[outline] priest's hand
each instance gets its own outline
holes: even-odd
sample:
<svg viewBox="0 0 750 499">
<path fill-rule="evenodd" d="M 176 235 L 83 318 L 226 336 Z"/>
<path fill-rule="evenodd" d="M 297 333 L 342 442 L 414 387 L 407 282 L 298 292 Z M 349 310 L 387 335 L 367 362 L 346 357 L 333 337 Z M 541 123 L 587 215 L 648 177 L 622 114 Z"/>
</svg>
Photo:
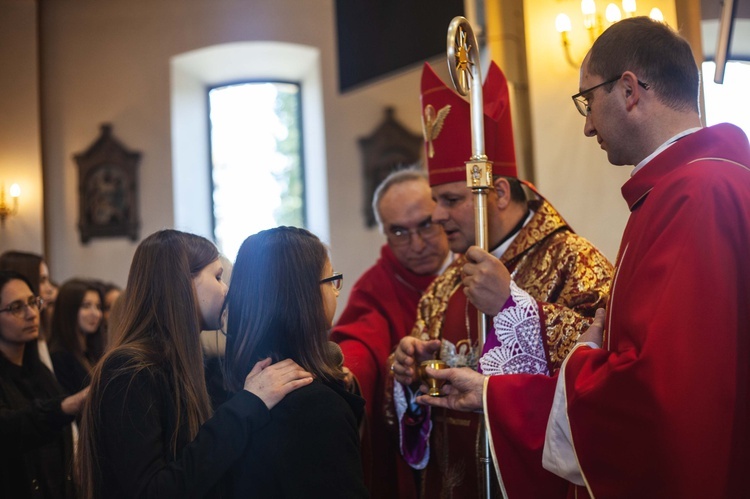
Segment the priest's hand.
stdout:
<svg viewBox="0 0 750 499">
<path fill-rule="evenodd" d="M 467 261 L 462 270 L 462 282 L 464 286 L 464 291 L 467 297 L 476 308 L 489 316 L 493 317 L 499 313 L 510 295 L 510 288 L 511 276 L 504 264 L 497 258 L 477 246 L 471 246 L 466 253 Z"/>
<path fill-rule="evenodd" d="M 400 341 L 393 356 L 393 362 L 391 365 L 391 371 L 398 382 L 407 385 L 411 385 L 414 381 L 418 381 L 417 368 L 422 361 L 435 358 L 435 354 L 439 351 L 441 344 L 441 340 L 433 340 L 425 341 L 410 336 L 406 336 Z"/>
<path fill-rule="evenodd" d="M 590 327 L 578 338 L 577 343 L 591 342 L 596 344 L 600 349 L 603 341 L 603 333 L 605 325 L 606 311 L 602 308 L 598 308 L 596 312 L 594 320 Z"/>
<path fill-rule="evenodd" d="M 467 412 L 474 412 L 483 408 L 483 389 L 485 376 L 470 368 L 462 367 L 437 370 L 430 368 L 426 369 L 427 373 L 433 378 L 447 381 L 441 390 L 445 397 L 434 397 L 426 395 L 422 395 L 417 398 L 417 403 Z M 422 384 L 421 391 L 426 392 L 428 387 Z"/>
</svg>

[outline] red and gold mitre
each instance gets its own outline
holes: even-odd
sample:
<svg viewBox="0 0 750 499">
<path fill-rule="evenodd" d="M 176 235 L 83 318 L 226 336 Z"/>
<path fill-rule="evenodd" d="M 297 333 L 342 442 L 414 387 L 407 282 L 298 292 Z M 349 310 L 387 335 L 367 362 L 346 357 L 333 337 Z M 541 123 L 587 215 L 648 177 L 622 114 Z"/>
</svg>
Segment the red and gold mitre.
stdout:
<svg viewBox="0 0 750 499">
<path fill-rule="evenodd" d="M 466 164 L 472 154 L 470 104 L 441 80 L 428 63 L 424 64 L 421 85 L 422 122 L 425 145 L 425 156 L 427 163 L 430 185 L 434 186 L 447 183 L 466 180 Z M 498 66 L 492 61 L 483 88 L 485 152 L 489 160 L 493 162 L 493 175 L 517 177 L 516 165 L 507 80 Z"/>
</svg>

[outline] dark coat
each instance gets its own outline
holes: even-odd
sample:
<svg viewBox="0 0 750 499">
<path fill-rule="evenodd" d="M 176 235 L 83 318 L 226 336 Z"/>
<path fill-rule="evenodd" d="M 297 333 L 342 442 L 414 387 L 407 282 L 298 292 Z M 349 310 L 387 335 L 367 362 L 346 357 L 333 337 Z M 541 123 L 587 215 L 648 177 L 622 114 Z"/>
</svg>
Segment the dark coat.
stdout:
<svg viewBox="0 0 750 499">
<path fill-rule="evenodd" d="M 358 424 L 364 410 L 364 399 L 346 392 L 339 384 L 316 381 L 289 394 L 271 410 L 271 422 L 254 435 L 244 454 L 232 468 L 227 478 L 229 497 L 242 498 L 300 498 L 353 499 L 369 497 L 364 482 L 360 451 Z"/>
<path fill-rule="evenodd" d="M 55 348 L 50 348 L 50 355 L 53 365 L 55 376 L 61 387 L 69 394 L 73 394 L 85 388 L 90 382 L 90 378 L 88 368 L 82 364 L 74 354 L 66 350 Z"/>
<path fill-rule="evenodd" d="M 63 499 L 76 497 L 72 477 L 72 437 L 70 424 L 74 417 L 63 414 L 60 404 L 64 397 L 63 392 L 51 373 L 38 359 L 35 344 L 28 344 L 22 368 L 10 362 L 0 353 L 0 497 L 18 499 L 34 498 Z"/>
<path fill-rule="evenodd" d="M 268 421 L 269 411 L 259 398 L 246 391 L 240 392 L 218 408 L 212 417 L 202 425 L 195 438 L 190 441 L 185 423 L 178 430 L 176 455 L 172 451 L 172 439 L 176 426 L 176 408 L 169 371 L 161 366 L 153 366 L 134 372 L 114 376 L 128 361 L 123 358 L 109 358 L 103 366 L 101 384 L 104 388 L 93 429 L 98 435 L 98 449 L 96 461 L 99 465 L 99 472 L 95 477 L 97 496 L 105 499 L 132 498 L 186 498 L 219 497 L 218 483 L 226 471 L 242 453 L 253 432 Z"/>
</svg>

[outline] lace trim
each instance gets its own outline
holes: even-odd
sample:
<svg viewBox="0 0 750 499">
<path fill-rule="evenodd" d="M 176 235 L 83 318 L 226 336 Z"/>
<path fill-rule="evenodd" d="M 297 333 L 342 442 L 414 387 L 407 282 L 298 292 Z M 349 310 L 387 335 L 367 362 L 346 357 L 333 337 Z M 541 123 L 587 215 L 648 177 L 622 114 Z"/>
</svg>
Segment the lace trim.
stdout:
<svg viewBox="0 0 750 499">
<path fill-rule="evenodd" d="M 517 374 L 521 373 L 534 374 L 549 374 L 541 332 L 540 316 L 536 301 L 527 293 L 521 289 L 511 280 L 510 289 L 514 305 L 502 310 L 493 320 L 496 336 L 500 345 L 491 349 L 479 361 L 483 374 L 488 375 Z"/>
</svg>

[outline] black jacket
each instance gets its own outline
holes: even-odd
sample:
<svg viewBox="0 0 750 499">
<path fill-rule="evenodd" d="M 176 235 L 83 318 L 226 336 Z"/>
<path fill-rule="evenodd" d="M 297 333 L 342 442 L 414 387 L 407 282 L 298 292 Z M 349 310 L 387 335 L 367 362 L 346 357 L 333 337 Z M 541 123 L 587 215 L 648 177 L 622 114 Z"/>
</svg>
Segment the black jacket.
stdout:
<svg viewBox="0 0 750 499">
<path fill-rule="evenodd" d="M 90 378 L 88 370 L 70 351 L 53 348 L 50 351 L 50 355 L 53 365 L 55 376 L 58 382 L 67 394 L 73 394 L 85 388 L 90 382 Z"/>
<path fill-rule="evenodd" d="M 218 483 L 228 468 L 243 452 L 253 430 L 262 426 L 268 421 L 269 411 L 259 398 L 245 390 L 237 394 L 217 409 L 212 418 L 205 422 L 192 442 L 188 438 L 186 424 L 179 428 L 176 458 L 173 454 L 171 441 L 176 425 L 176 408 L 173 396 L 173 386 L 168 371 L 161 367 L 146 368 L 136 374 L 114 375 L 127 361 L 123 358 L 108 359 L 103 367 L 101 383 L 104 389 L 98 413 L 100 417 L 93 423 L 99 439 L 97 458 L 99 472 L 95 476 L 98 497 L 105 499 L 132 498 L 186 498 L 219 497 Z"/>
<path fill-rule="evenodd" d="M 0 353 L 0 497 L 18 499 L 34 498 L 59 499 L 76 497 L 72 477 L 72 438 L 70 424 L 74 417 L 63 414 L 60 403 L 64 397 L 62 390 L 56 382 L 52 374 L 38 359 L 35 344 L 28 344 L 23 367 L 12 364 Z"/>
<path fill-rule="evenodd" d="M 261 431 L 256 432 L 245 453 L 235 464 L 227 477 L 229 498 L 302 498 L 353 499 L 369 497 L 364 481 L 360 454 L 358 424 L 363 412 L 364 399 L 346 392 L 339 384 L 316 381 L 289 394 L 271 410 L 271 420 Z"/>
</svg>

